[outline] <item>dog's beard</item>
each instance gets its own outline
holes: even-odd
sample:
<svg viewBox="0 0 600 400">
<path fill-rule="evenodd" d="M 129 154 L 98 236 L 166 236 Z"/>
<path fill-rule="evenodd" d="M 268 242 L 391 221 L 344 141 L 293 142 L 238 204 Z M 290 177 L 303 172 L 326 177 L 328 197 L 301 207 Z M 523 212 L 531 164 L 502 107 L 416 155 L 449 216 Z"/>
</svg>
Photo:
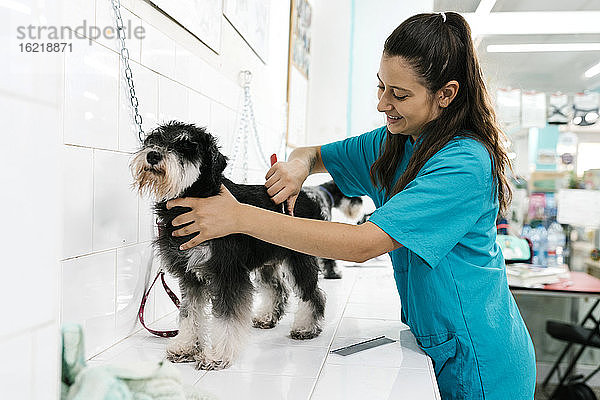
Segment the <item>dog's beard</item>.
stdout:
<svg viewBox="0 0 600 400">
<path fill-rule="evenodd" d="M 138 152 L 134 157 L 131 163 L 131 169 L 134 180 L 134 186 L 142 196 L 152 196 L 158 201 L 166 201 L 177 197 L 182 194 L 184 190 L 191 186 L 198 178 L 200 174 L 200 165 L 184 161 L 182 166 L 175 154 L 169 153 L 164 153 L 160 162 L 154 165 L 150 165 L 147 161 L 147 153 L 155 149 L 149 148 L 145 148 Z"/>
</svg>

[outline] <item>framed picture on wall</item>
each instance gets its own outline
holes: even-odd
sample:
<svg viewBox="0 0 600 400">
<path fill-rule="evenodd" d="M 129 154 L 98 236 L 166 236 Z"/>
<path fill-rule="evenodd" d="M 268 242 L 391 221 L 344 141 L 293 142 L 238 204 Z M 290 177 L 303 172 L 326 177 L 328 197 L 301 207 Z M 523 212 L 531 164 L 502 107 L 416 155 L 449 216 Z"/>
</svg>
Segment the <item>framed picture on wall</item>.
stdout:
<svg viewBox="0 0 600 400">
<path fill-rule="evenodd" d="M 287 96 L 288 110 L 287 141 L 288 147 L 296 147 L 306 145 L 306 121 L 308 90 L 308 82 L 310 66 L 310 57 L 312 8 L 308 0 L 291 0 L 290 25 L 290 35 L 288 61 L 288 81 Z"/>
<path fill-rule="evenodd" d="M 217 53 L 220 53 L 221 33 L 221 26 L 223 7 L 223 0 L 152 0 L 153 4 L 165 13 Z"/>
<path fill-rule="evenodd" d="M 307 0 L 292 0 L 291 37 L 290 47 L 292 64 L 308 79 L 310 66 L 311 27 L 312 13 L 312 8 L 310 4 Z"/>
<path fill-rule="evenodd" d="M 225 17 L 242 37 L 250 47 L 265 64 L 267 63 L 268 49 L 269 16 L 270 10 L 270 0 L 225 0 L 224 13 Z"/>
</svg>

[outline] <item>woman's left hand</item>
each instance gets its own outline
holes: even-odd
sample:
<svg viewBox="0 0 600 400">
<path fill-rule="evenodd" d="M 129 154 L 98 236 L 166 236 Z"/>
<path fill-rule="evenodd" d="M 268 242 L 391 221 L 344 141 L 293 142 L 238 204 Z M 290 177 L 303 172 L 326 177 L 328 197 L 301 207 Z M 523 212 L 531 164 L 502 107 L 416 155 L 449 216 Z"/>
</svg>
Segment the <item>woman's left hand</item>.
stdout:
<svg viewBox="0 0 600 400">
<path fill-rule="evenodd" d="M 226 188 L 222 185 L 220 194 L 218 195 L 206 198 L 195 198 L 191 197 L 174 199 L 167 202 L 167 210 L 177 206 L 192 208 L 192 210 L 176 217 L 171 223 L 174 227 L 186 224 L 191 222 L 192 223 L 173 232 L 172 236 L 184 236 L 196 233 L 199 233 L 187 242 L 180 246 L 180 250 L 185 250 L 196 246 L 205 241 L 235 233 L 239 230 L 238 218 L 241 205 Z"/>
</svg>

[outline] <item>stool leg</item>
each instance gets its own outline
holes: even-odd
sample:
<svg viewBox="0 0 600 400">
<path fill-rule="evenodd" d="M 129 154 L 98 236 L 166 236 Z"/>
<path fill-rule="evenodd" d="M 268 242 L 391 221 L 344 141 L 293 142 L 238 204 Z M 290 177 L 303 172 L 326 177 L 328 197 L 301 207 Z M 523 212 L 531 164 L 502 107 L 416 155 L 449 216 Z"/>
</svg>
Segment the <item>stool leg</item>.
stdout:
<svg viewBox="0 0 600 400">
<path fill-rule="evenodd" d="M 582 345 L 581 349 L 578 352 L 569 365 L 563 377 L 560 379 L 559 384 L 552 393 L 550 397 L 549 396 L 549 400 L 553 399 L 557 392 L 563 385 L 570 375 L 576 364 L 581 355 L 587 346 L 583 345 Z"/>
<path fill-rule="evenodd" d="M 561 378 L 559 373 L 558 375 L 558 371 L 559 365 L 560 363 L 572 346 L 573 345 L 572 343 L 568 343 L 564 350 L 559 357 L 544 380 L 542 384 L 542 388 L 546 387 L 555 371 L 557 371 L 558 377 L 559 375 L 559 381 Z"/>
</svg>

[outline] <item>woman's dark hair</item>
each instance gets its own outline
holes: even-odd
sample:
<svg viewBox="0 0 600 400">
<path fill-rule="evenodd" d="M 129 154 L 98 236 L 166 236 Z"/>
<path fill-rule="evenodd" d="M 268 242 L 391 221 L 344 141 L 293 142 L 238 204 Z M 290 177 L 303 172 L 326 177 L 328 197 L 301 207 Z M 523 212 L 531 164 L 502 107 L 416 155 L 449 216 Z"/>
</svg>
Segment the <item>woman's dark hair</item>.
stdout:
<svg viewBox="0 0 600 400">
<path fill-rule="evenodd" d="M 469 26 L 462 16 L 453 12 L 446 12 L 444 17 L 440 14 L 420 14 L 410 17 L 397 27 L 387 39 L 384 46 L 384 57 L 399 56 L 411 67 L 431 96 L 453 79 L 459 83 L 458 93 L 448 107 L 443 108 L 439 116 L 425 125 L 419 138 L 420 144 L 413 153 L 406 170 L 394 185 L 394 176 L 402 157 L 407 135 L 387 133 L 380 156 L 371 167 L 370 174 L 373 184 L 385 189 L 388 199 L 403 190 L 417 175 L 427 161 L 453 139 L 460 136 L 472 138 L 482 143 L 489 153 L 492 162 L 493 190 L 492 196 L 498 196 L 501 214 L 506 211 L 511 199 L 511 191 L 505 175 L 510 164 L 503 141 L 504 135 L 497 123 L 473 45 Z"/>
</svg>

